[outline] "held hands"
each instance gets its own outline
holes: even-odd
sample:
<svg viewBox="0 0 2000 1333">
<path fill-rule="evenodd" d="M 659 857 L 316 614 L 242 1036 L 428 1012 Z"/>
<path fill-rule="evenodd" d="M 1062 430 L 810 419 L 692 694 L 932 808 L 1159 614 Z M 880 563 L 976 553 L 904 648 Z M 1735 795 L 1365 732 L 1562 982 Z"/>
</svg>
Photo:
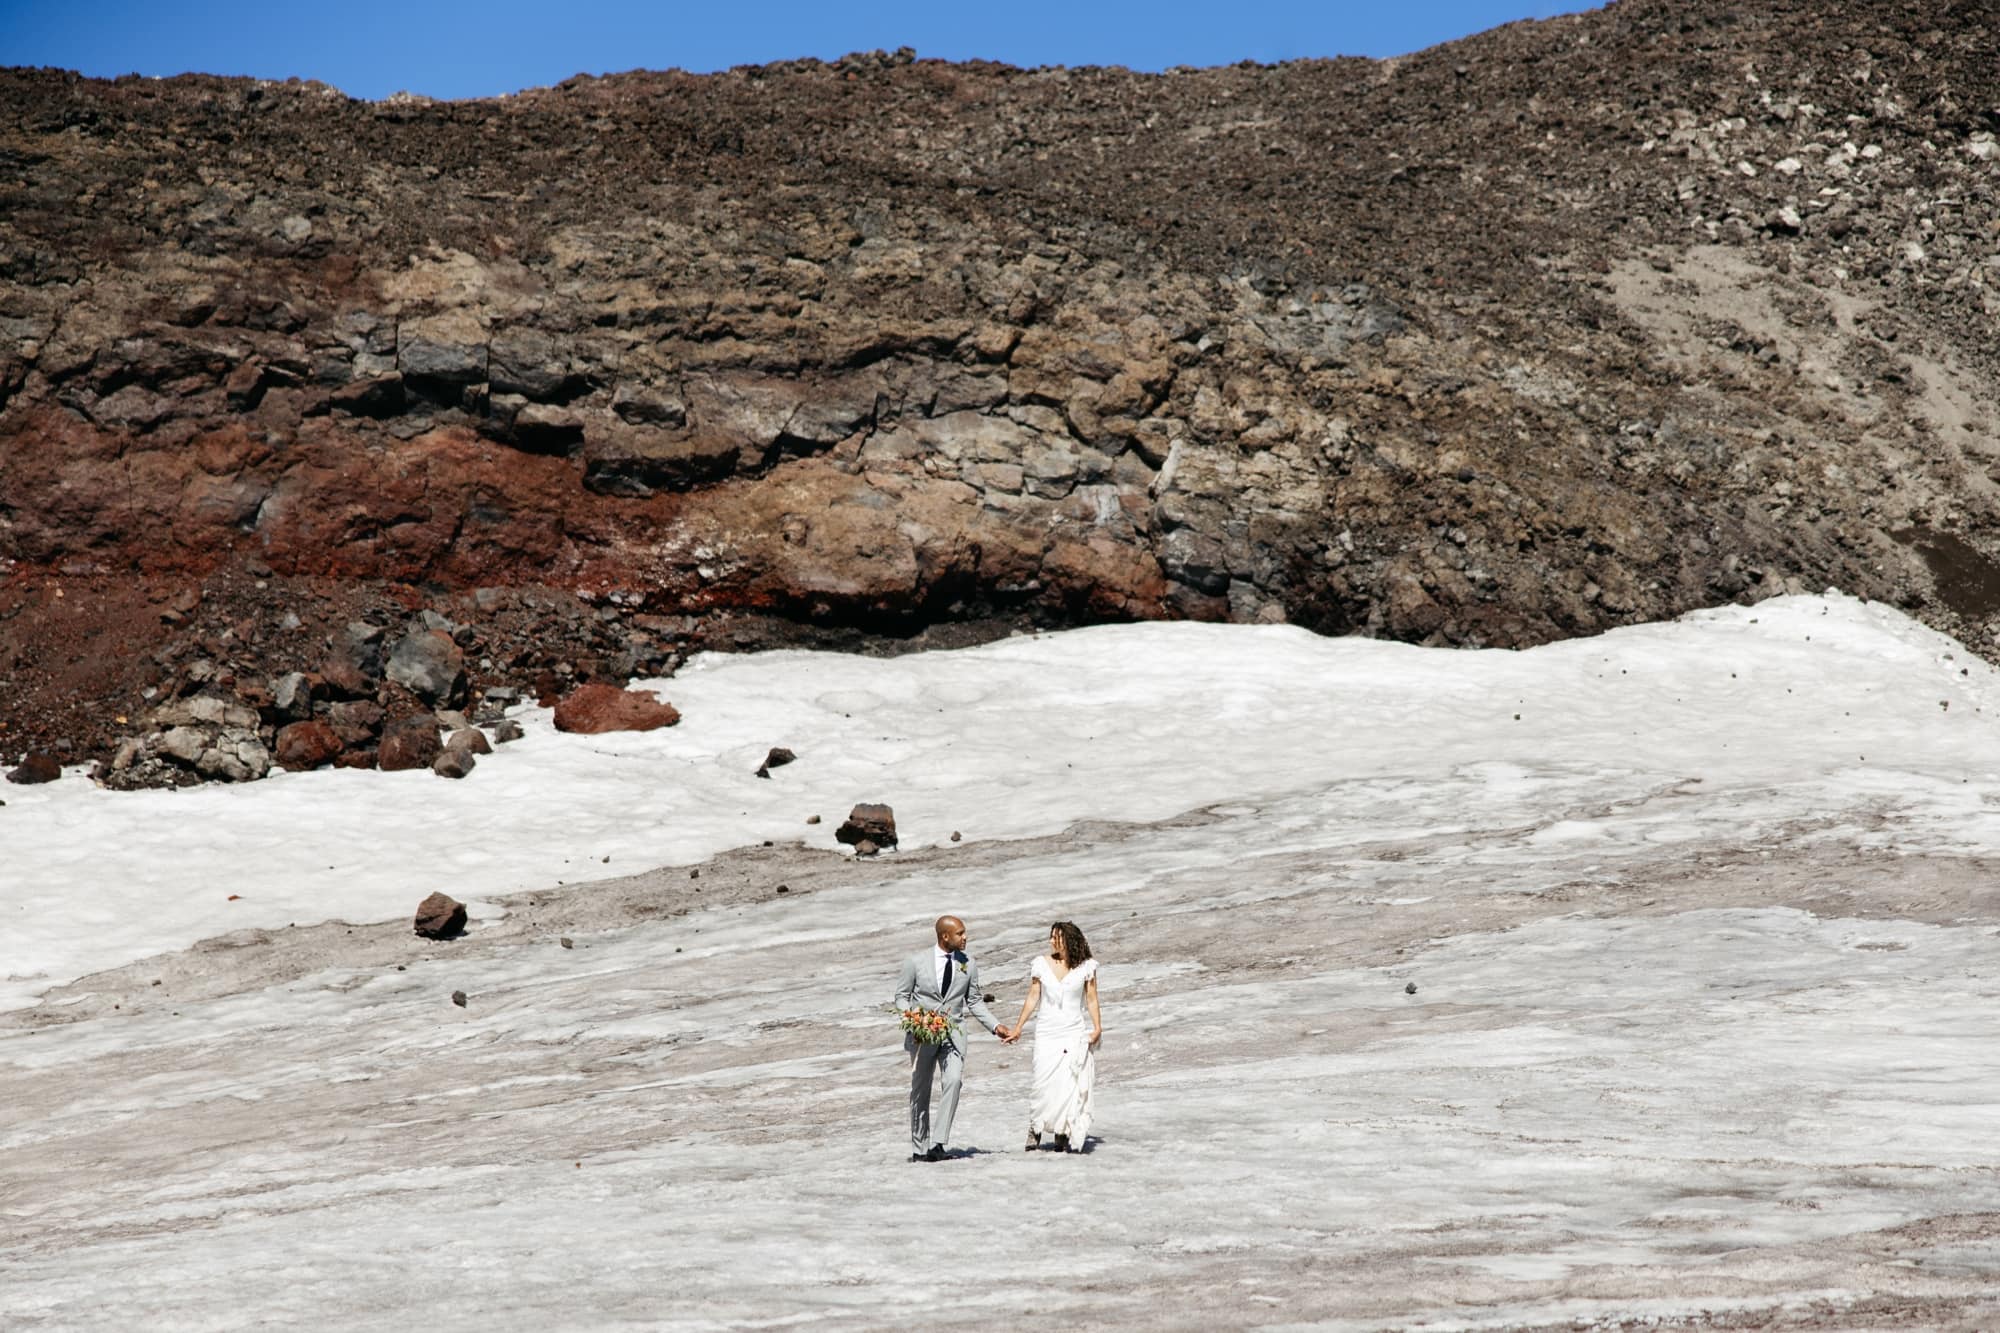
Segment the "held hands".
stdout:
<svg viewBox="0 0 2000 1333">
<path fill-rule="evenodd" d="M 996 1028 L 996 1034 L 1003 1045 L 1012 1045 L 1020 1039 L 1020 1028 L 1010 1028 L 1006 1025 L 1002 1024 Z"/>
</svg>

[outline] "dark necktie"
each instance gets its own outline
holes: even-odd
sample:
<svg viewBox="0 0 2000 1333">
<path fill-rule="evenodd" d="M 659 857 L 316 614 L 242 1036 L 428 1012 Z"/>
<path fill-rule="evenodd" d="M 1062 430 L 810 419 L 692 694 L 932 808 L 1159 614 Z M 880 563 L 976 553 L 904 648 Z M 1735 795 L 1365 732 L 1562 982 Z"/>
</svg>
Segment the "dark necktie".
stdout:
<svg viewBox="0 0 2000 1333">
<path fill-rule="evenodd" d="M 953 959 L 951 955 L 947 954 L 944 966 L 940 994 L 941 998 L 948 994 L 952 983 L 953 975 Z"/>
</svg>

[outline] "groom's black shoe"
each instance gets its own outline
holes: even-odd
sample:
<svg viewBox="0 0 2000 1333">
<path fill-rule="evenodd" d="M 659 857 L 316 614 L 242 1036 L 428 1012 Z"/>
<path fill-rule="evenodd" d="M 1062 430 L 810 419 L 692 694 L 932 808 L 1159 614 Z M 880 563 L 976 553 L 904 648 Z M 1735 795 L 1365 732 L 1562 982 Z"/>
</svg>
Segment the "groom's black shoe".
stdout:
<svg viewBox="0 0 2000 1333">
<path fill-rule="evenodd" d="M 942 1143 L 932 1145 L 924 1159 L 931 1162 L 940 1162 L 946 1160 L 948 1155 Z"/>
</svg>

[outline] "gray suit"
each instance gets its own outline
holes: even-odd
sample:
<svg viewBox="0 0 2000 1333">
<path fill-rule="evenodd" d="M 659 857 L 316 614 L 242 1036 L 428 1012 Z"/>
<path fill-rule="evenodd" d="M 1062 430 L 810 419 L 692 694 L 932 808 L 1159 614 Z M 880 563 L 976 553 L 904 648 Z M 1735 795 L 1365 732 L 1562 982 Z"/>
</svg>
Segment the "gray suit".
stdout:
<svg viewBox="0 0 2000 1333">
<path fill-rule="evenodd" d="M 934 1046 L 918 1044 L 907 1036 L 904 1044 L 912 1059 L 910 1102 L 912 1151 L 921 1154 L 948 1141 L 961 1089 L 964 1058 L 962 1027 L 946 1043 Z M 987 1008 L 979 988 L 977 963 L 968 958 L 954 963 L 952 981 L 943 997 L 938 992 L 934 948 L 927 948 L 904 959 L 894 1001 L 897 1009 L 924 1008 L 942 1011 L 949 1018 L 960 1023 L 968 1012 L 990 1032 L 997 1031 L 998 1023 Z M 933 1118 L 931 1104 L 934 1077 L 938 1080 L 938 1107 Z"/>
</svg>

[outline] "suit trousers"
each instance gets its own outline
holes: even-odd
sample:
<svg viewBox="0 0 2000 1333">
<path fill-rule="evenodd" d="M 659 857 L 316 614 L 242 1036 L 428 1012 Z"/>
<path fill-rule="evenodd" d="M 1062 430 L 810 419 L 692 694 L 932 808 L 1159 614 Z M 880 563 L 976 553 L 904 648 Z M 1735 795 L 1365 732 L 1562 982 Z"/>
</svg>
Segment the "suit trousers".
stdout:
<svg viewBox="0 0 2000 1333">
<path fill-rule="evenodd" d="M 911 1074 L 910 1105 L 912 1151 L 922 1155 L 934 1144 L 942 1145 L 948 1141 L 961 1091 L 964 1055 L 954 1042 L 936 1045 L 915 1045 Z M 934 1082 L 937 1105 L 933 1111 Z"/>
</svg>

